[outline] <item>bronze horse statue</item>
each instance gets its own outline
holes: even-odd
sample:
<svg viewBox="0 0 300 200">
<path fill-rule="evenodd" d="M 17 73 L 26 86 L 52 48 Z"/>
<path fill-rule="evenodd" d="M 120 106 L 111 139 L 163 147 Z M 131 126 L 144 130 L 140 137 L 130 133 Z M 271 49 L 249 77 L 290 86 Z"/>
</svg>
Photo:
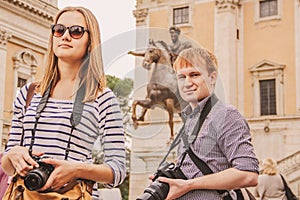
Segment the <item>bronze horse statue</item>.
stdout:
<svg viewBox="0 0 300 200">
<path fill-rule="evenodd" d="M 147 94 L 145 100 L 134 100 L 132 107 L 132 118 L 135 129 L 138 127 L 138 121 L 143 121 L 146 113 L 148 109 L 153 109 L 159 105 L 168 112 L 169 120 L 168 121 L 171 133 L 169 142 L 174 139 L 174 123 L 173 121 L 174 113 L 178 113 L 180 116 L 182 108 L 186 105 L 186 103 L 179 94 L 177 86 L 177 81 L 175 73 L 172 66 L 172 61 L 174 60 L 174 56 L 164 41 L 157 41 L 149 40 L 149 46 L 144 53 L 137 53 L 130 51 L 129 54 L 136 56 L 140 56 L 144 57 L 142 64 L 142 67 L 148 70 L 153 66 L 151 77 L 149 82 L 147 85 Z M 142 107 L 141 117 L 137 118 L 136 109 L 137 105 Z"/>
</svg>

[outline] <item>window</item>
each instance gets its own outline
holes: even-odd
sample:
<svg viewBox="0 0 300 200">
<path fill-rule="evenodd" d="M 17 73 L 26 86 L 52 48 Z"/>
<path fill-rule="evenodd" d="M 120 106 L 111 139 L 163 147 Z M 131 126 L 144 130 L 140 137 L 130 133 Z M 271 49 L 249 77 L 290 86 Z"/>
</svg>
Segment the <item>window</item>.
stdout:
<svg viewBox="0 0 300 200">
<path fill-rule="evenodd" d="M 18 80 L 17 87 L 20 88 L 21 88 L 26 84 L 27 80 L 19 77 Z"/>
<path fill-rule="evenodd" d="M 189 7 L 187 6 L 188 7 L 174 8 L 173 11 L 173 24 L 175 25 L 189 23 Z"/>
<path fill-rule="evenodd" d="M 270 16 L 274 16 L 278 15 L 278 4 L 277 0 L 262 0 L 264 1 L 260 1 L 259 4 L 260 18 L 262 18 Z"/>
<path fill-rule="evenodd" d="M 260 105 L 261 115 L 276 115 L 276 96 L 275 79 L 270 79 L 272 80 L 260 80 Z"/>
<path fill-rule="evenodd" d="M 284 83 L 284 71 L 285 65 L 280 64 L 270 61 L 266 60 L 262 60 L 262 61 L 253 66 L 249 69 L 251 73 L 252 79 L 252 93 L 253 117 L 257 117 L 271 115 L 281 116 L 284 115 L 284 89 L 283 91 Z"/>
<path fill-rule="evenodd" d="M 19 77 L 18 78 L 17 82 L 16 95 L 15 93 L 16 97 L 19 93 L 22 87 L 27 83 L 27 79 Z"/>
</svg>

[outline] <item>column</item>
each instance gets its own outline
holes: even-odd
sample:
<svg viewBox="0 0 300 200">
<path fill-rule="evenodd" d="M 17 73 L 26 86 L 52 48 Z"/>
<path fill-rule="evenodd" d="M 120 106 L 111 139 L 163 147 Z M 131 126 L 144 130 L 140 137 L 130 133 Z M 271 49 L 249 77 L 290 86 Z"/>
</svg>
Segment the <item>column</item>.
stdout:
<svg viewBox="0 0 300 200">
<path fill-rule="evenodd" d="M 6 64 L 7 46 L 7 42 L 11 37 L 11 35 L 4 29 L 0 27 L 0 70 L 1 74 L 0 75 L 0 150 L 1 150 L 5 147 L 2 147 L 2 136 L 3 132 L 4 116 L 4 105 L 5 87 L 6 68 Z"/>
<path fill-rule="evenodd" d="M 300 115 L 300 76 L 299 78 L 300 70 L 300 31 L 300 0 L 295 0 L 295 33 L 294 31 L 295 37 L 295 60 L 296 74 L 295 72 L 296 80 L 296 107 L 297 113 L 299 113 Z"/>
<path fill-rule="evenodd" d="M 149 184 L 147 177 L 150 174 L 147 170 L 146 162 L 141 158 L 141 154 L 143 154 L 145 150 L 143 150 L 144 146 L 145 140 L 142 140 L 136 132 L 140 132 L 143 127 L 139 126 L 138 130 L 132 130 L 132 144 L 130 166 L 131 164 L 130 170 L 129 199 L 132 200 L 136 199 L 136 197 L 142 194 L 144 190 Z M 133 49 L 133 51 L 138 52 L 143 52 L 148 45 L 149 35 L 148 17 L 149 8 L 142 8 L 141 9 L 139 5 L 143 3 L 137 0 L 137 9 L 133 11 L 133 14 L 136 19 L 136 49 Z M 134 99 L 143 99 L 146 95 L 146 89 L 145 87 L 148 82 L 148 71 L 142 68 L 142 57 L 136 57 L 135 60 L 134 83 L 134 89 L 133 87 L 134 95 Z M 131 134 L 131 131 L 126 130 Z"/>
<path fill-rule="evenodd" d="M 215 21 L 215 40 L 214 47 L 216 56 L 218 60 L 219 68 L 219 78 L 223 91 L 222 91 L 225 95 L 225 101 L 238 107 L 238 98 L 237 94 L 238 82 L 238 48 L 237 43 L 238 15 L 238 11 L 240 4 L 240 0 L 216 0 Z"/>
</svg>

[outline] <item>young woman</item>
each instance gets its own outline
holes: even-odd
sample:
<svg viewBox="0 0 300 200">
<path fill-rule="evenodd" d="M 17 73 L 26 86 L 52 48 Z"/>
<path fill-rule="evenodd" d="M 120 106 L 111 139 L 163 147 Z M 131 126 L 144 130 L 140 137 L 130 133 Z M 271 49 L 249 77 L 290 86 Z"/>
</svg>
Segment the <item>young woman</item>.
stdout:
<svg viewBox="0 0 300 200">
<path fill-rule="evenodd" d="M 88 9 L 80 7 L 67 7 L 59 11 L 52 25 L 44 77 L 35 89 L 35 93 L 27 110 L 25 105 L 29 84 L 23 87 L 14 104 L 14 111 L 10 136 L 5 154 L 2 160 L 2 166 L 8 175 L 12 175 L 16 172 L 23 177 L 38 164 L 31 156 L 28 150 L 32 147 L 32 155 L 50 157 L 41 160 L 45 163 L 52 164 L 55 168 L 46 183 L 40 190 L 49 190 L 56 191 L 75 179 L 85 179 L 103 183 L 108 187 L 118 186 L 125 179 L 125 156 L 124 133 L 121 114 L 118 102 L 112 91 L 106 88 L 102 57 L 99 25 L 94 15 Z M 86 89 L 82 94 L 84 104 L 79 125 L 74 128 L 70 119 L 73 114 L 74 102 L 80 88 Z M 102 164 L 92 164 L 92 151 L 94 143 L 98 139 L 104 154 L 104 160 Z M 39 117 L 37 108 L 42 102 L 42 96 L 46 104 Z M 23 146 L 20 146 L 22 131 L 24 131 Z M 92 195 L 97 199 L 95 190 Z M 34 141 L 31 139 L 34 134 Z"/>
</svg>

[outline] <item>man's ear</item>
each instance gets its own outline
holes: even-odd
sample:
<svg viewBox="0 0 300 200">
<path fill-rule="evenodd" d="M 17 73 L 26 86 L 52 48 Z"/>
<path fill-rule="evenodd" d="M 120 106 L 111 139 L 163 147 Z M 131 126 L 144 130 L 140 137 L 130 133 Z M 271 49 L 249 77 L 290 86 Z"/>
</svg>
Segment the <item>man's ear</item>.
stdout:
<svg viewBox="0 0 300 200">
<path fill-rule="evenodd" d="M 211 80 L 210 79 L 212 85 L 213 83 L 215 86 L 217 79 L 217 73 L 218 72 L 214 71 L 210 74 L 210 78 Z"/>
</svg>

